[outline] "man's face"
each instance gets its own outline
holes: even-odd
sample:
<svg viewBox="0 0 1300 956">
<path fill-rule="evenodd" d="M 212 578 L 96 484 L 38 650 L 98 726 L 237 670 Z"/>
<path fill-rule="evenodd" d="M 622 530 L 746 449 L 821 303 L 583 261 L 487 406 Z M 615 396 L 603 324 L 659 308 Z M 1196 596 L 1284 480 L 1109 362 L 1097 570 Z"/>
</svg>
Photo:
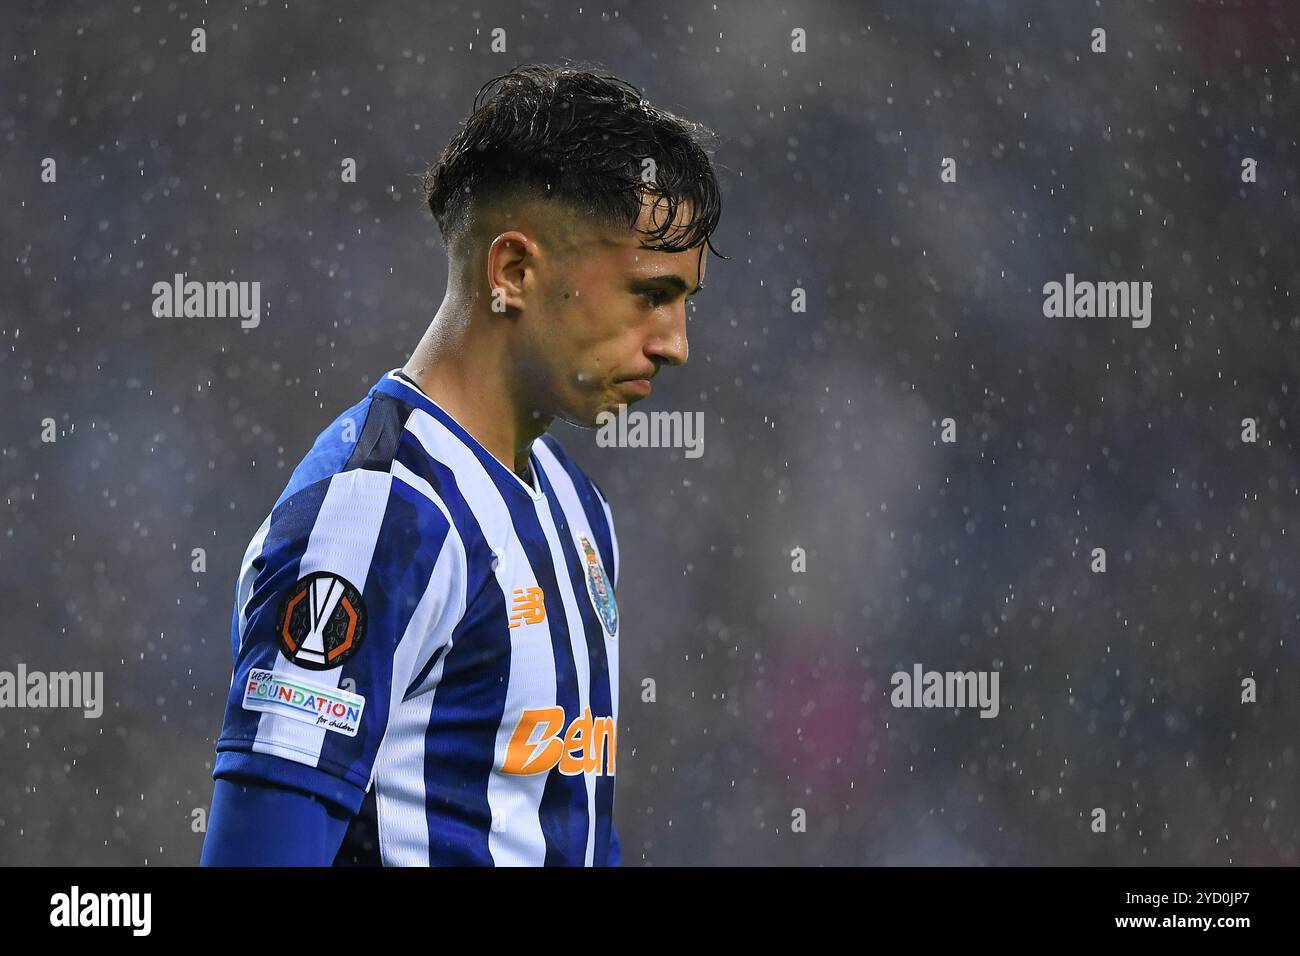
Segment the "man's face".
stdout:
<svg viewBox="0 0 1300 956">
<path fill-rule="evenodd" d="M 601 411 L 617 412 L 619 404 L 632 404 L 650 394 L 650 381 L 664 365 L 682 365 L 687 361 L 686 299 L 702 286 L 707 258 L 707 245 L 673 253 L 641 249 L 642 237 L 633 232 L 616 232 L 597 227 L 586 227 L 563 266 L 544 271 L 534 302 L 540 300 L 543 310 L 528 323 L 525 365 L 529 366 L 530 391 L 541 412 L 584 427 L 594 427 Z M 660 226 L 665 207 L 644 202 L 636 230 L 648 230 Z M 674 229 L 688 221 L 689 209 L 680 207 Z"/>
</svg>

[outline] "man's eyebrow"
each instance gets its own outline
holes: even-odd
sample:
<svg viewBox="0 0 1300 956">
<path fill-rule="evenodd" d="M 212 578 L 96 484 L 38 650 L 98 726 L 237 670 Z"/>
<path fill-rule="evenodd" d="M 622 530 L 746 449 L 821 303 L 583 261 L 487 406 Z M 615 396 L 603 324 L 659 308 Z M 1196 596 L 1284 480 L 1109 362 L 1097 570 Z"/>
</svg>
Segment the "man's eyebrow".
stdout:
<svg viewBox="0 0 1300 956">
<path fill-rule="evenodd" d="M 677 274 L 664 274 L 662 275 L 636 277 L 635 281 L 643 283 L 657 283 L 669 285 L 678 292 L 686 292 L 689 284 Z M 702 282 L 694 290 L 687 293 L 687 298 L 695 295 L 705 287 Z"/>
</svg>

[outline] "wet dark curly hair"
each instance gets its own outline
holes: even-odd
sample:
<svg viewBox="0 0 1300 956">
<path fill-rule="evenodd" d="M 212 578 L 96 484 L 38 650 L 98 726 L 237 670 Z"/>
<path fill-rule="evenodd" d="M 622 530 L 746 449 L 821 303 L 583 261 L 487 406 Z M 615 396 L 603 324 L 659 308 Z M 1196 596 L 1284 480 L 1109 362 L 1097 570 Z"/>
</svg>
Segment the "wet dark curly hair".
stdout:
<svg viewBox="0 0 1300 956">
<path fill-rule="evenodd" d="M 461 129 L 422 177 L 425 199 L 448 246 L 458 242 L 467 227 L 476 202 L 493 201 L 521 194 L 559 201 L 614 228 L 635 228 L 644 193 L 667 204 L 660 225 L 641 242 L 644 248 L 674 253 L 708 243 L 721 215 L 720 193 L 708 151 L 717 138 L 708 128 L 651 106 L 634 85 L 587 66 L 522 65 L 483 84 Z M 692 216 L 688 223 L 674 222 L 681 202 L 689 202 Z M 653 181 L 642 181 L 644 160 L 654 160 Z"/>
</svg>

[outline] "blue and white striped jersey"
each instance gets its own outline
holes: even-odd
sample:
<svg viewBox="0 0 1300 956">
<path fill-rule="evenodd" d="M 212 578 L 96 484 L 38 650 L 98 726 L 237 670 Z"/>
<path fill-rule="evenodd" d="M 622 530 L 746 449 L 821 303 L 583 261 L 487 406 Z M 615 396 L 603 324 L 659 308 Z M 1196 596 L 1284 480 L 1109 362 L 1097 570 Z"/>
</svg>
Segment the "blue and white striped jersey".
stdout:
<svg viewBox="0 0 1300 956">
<path fill-rule="evenodd" d="M 531 487 L 496 459 L 423 392 L 391 371 L 320 434 L 247 548 L 237 586 L 232 628 L 233 676 L 213 776 L 255 779 L 308 792 L 355 813 L 335 865 L 618 865 L 621 853 L 612 820 L 617 729 L 618 548 L 609 505 L 600 491 L 549 434 L 533 442 Z"/>
</svg>

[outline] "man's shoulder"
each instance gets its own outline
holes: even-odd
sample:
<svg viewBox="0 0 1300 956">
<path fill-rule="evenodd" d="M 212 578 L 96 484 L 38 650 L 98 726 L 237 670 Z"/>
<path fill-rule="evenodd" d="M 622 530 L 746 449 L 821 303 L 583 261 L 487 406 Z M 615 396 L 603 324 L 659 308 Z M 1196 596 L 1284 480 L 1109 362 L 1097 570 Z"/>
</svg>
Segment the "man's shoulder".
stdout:
<svg viewBox="0 0 1300 956">
<path fill-rule="evenodd" d="M 396 549 L 394 553 L 413 554 L 418 550 L 437 549 L 441 541 L 456 538 L 453 519 L 432 475 L 406 434 L 413 406 L 376 386 L 325 426 L 293 470 L 265 521 L 250 543 L 250 548 L 273 551 L 291 561 L 317 536 L 335 550 L 352 546 Z M 403 471 L 399 464 L 404 461 L 411 466 Z"/>
<path fill-rule="evenodd" d="M 402 411 L 387 395 L 372 389 L 358 401 L 346 408 L 318 433 L 311 446 L 294 469 L 276 503 L 277 507 L 300 492 L 328 481 L 335 476 L 353 469 L 388 472 L 402 426 Z"/>
</svg>

